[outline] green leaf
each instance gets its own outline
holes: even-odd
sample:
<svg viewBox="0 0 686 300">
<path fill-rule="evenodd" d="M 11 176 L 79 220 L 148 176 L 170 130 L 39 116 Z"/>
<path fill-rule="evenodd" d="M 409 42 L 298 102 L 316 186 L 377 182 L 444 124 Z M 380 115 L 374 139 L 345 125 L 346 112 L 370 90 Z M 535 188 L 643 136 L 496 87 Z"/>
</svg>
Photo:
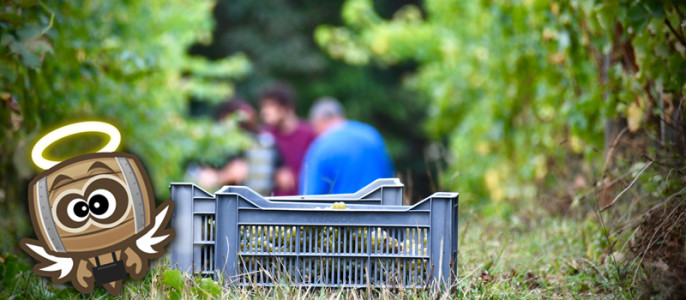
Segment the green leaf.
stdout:
<svg viewBox="0 0 686 300">
<path fill-rule="evenodd" d="M 163 285 L 173 288 L 173 289 L 168 295 L 168 299 L 172 299 L 176 300 L 181 298 L 181 294 L 185 285 L 184 277 L 180 270 L 165 270 L 163 273 L 163 279 L 162 281 Z"/>
<path fill-rule="evenodd" d="M 52 45 L 45 39 L 43 38 L 39 38 L 41 39 L 34 39 L 29 41 L 25 43 L 25 46 L 32 51 L 37 53 L 41 53 L 41 54 L 45 52 L 54 53 Z"/>
<path fill-rule="evenodd" d="M 34 39 L 40 36 L 41 34 L 42 28 L 37 26 L 27 26 L 21 28 L 17 30 L 17 35 L 19 39 L 19 41 L 24 42 Z"/>
<path fill-rule="evenodd" d="M 634 5 L 629 8 L 627 15 L 627 24 L 633 28 L 635 32 L 642 31 L 651 19 L 652 15 L 644 6 L 639 4 L 640 5 Z"/>
<path fill-rule="evenodd" d="M 204 298 L 209 298 L 213 296 L 219 296 L 221 293 L 221 288 L 218 283 L 209 278 L 202 278 L 198 283 L 198 290 L 197 294 L 201 295 Z"/>
<path fill-rule="evenodd" d="M 595 16 L 599 22 L 603 29 L 608 31 L 612 29 L 617 19 L 617 14 L 616 16 L 617 9 L 619 5 L 616 1 L 609 1 L 607 2 L 603 2 L 599 6 L 595 8 Z"/>
<path fill-rule="evenodd" d="M 15 42 L 11 42 L 9 45 L 10 50 L 21 57 L 22 64 L 28 68 L 32 68 L 34 69 L 40 67 L 41 62 L 40 57 L 33 53 L 22 44 Z"/>
<path fill-rule="evenodd" d="M 14 283 L 16 278 L 25 271 L 27 271 L 31 268 L 26 261 L 21 260 L 16 256 L 12 254 L 8 254 L 8 255 L 4 257 L 4 262 L 0 257 L 0 273 L 3 279 L 2 281 L 6 288 L 7 286 Z"/>
<path fill-rule="evenodd" d="M 17 77 L 17 73 L 15 69 L 15 65 L 14 61 L 3 58 L 4 59 L 0 59 L 0 78 L 2 78 L 7 82 L 12 83 L 16 81 Z"/>
<path fill-rule="evenodd" d="M 241 78 L 251 71 L 251 63 L 245 54 L 240 53 L 220 60 L 210 61 L 204 58 L 194 57 L 186 61 L 185 66 L 193 75 L 205 77 L 224 78 Z"/>
<path fill-rule="evenodd" d="M 165 270 L 163 273 L 163 284 L 167 286 L 171 287 L 177 290 L 177 291 L 181 291 L 183 288 L 185 284 L 182 272 L 178 270 L 174 269 L 175 270 Z"/>
<path fill-rule="evenodd" d="M 666 13 L 665 9 L 660 1 L 654 0 L 650 0 L 645 2 L 645 10 L 649 12 L 650 15 L 654 18 L 658 19 L 662 19 L 666 17 Z"/>
<path fill-rule="evenodd" d="M 234 92 L 233 86 L 229 83 L 225 82 L 217 82 L 201 78 L 192 78 L 187 80 L 187 86 L 188 90 L 192 96 L 198 99 L 204 100 L 212 102 L 218 102 L 223 100 L 232 95 Z"/>
<path fill-rule="evenodd" d="M 0 40 L 0 46 L 8 46 L 11 44 L 16 42 L 16 40 L 14 36 L 10 34 L 3 34 L 1 39 Z"/>
</svg>

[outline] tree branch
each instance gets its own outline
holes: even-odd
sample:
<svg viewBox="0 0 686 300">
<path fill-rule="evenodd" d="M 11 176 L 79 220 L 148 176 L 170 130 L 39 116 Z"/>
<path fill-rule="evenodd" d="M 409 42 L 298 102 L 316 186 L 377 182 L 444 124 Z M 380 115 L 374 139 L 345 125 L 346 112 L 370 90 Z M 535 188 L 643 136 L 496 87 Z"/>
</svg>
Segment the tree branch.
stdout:
<svg viewBox="0 0 686 300">
<path fill-rule="evenodd" d="M 682 22 L 684 21 L 684 16 L 682 12 L 680 10 L 677 4 L 674 4 L 674 7 L 679 17 Z"/>
<path fill-rule="evenodd" d="M 686 46 L 686 39 L 677 32 L 672 25 L 668 18 L 665 18 L 664 20 L 666 24 L 672 32 L 683 45 Z"/>
</svg>

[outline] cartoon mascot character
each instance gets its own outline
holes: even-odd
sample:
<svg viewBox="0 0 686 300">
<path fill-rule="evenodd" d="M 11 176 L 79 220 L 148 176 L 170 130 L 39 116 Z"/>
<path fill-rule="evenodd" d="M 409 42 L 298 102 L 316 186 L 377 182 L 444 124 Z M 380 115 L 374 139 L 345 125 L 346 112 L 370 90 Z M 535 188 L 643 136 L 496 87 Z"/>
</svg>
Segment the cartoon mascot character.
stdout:
<svg viewBox="0 0 686 300">
<path fill-rule="evenodd" d="M 33 269 L 36 274 L 51 278 L 55 284 L 70 281 L 80 293 L 91 293 L 95 286 L 103 286 L 111 295 L 118 295 L 121 291 L 122 281 L 129 276 L 135 280 L 142 279 L 147 272 L 149 259 L 160 257 L 163 253 L 163 247 L 173 240 L 175 233 L 167 225 L 173 212 L 173 201 L 167 200 L 155 210 L 153 191 L 148 176 L 137 157 L 127 153 L 111 152 L 81 155 L 53 165 L 36 163 L 49 168 L 32 179 L 29 188 L 29 212 L 38 240 L 26 239 L 21 240 L 21 247 L 39 262 Z M 38 142 L 34 150 L 34 163 L 43 153 Z"/>
</svg>

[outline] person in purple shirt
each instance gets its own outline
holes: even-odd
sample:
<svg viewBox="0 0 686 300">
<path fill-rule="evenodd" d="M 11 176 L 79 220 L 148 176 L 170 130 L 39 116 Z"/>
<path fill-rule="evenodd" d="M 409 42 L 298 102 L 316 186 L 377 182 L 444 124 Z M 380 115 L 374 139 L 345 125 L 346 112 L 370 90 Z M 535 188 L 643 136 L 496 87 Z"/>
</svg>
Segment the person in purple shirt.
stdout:
<svg viewBox="0 0 686 300">
<path fill-rule="evenodd" d="M 297 191 L 302 162 L 308 148 L 315 138 L 315 134 L 312 128 L 309 124 L 300 120 L 295 113 L 295 97 L 292 88 L 284 84 L 277 84 L 270 87 L 263 92 L 260 97 L 261 107 L 260 113 L 266 128 L 273 136 L 283 164 L 276 172 L 275 177 L 275 188 L 274 195 L 278 196 L 289 195 L 296 195 Z"/>
<path fill-rule="evenodd" d="M 300 174 L 299 189 L 301 195 L 353 193 L 377 179 L 393 177 L 394 168 L 383 139 L 379 132 L 371 126 L 363 123 L 346 119 L 343 108 L 339 102 L 332 98 L 324 98 L 317 101 L 310 110 L 310 119 L 318 136 L 307 151 Z"/>
</svg>

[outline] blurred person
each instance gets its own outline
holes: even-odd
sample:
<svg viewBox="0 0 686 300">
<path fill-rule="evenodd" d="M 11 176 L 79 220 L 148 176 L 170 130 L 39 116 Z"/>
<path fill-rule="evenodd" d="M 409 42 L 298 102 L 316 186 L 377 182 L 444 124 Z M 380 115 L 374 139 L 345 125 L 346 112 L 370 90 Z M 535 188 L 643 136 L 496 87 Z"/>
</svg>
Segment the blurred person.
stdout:
<svg viewBox="0 0 686 300">
<path fill-rule="evenodd" d="M 338 101 L 329 97 L 325 97 L 316 101 L 310 111 L 309 118 L 318 136 L 307 151 L 303 165 L 300 179 L 299 192 L 304 195 L 323 194 L 354 193 L 371 182 L 379 178 L 388 178 L 393 176 L 394 168 L 383 139 L 379 132 L 371 126 L 363 123 L 346 119 L 344 109 Z"/>
<path fill-rule="evenodd" d="M 279 157 L 276 149 L 274 137 L 268 132 L 260 129 L 258 124 L 255 109 L 241 98 L 237 97 L 229 101 L 224 102 L 219 105 L 215 116 L 216 121 L 222 122 L 230 116 L 236 116 L 242 129 L 253 137 L 253 143 L 240 155 L 231 159 L 220 169 L 206 168 L 201 169 L 198 175 L 198 180 L 201 186 L 244 185 L 249 187 L 261 195 L 271 195 L 274 189 L 274 179 L 276 170 L 280 165 Z"/>
<path fill-rule="evenodd" d="M 284 84 L 276 84 L 265 90 L 261 95 L 260 100 L 261 106 L 260 113 L 267 130 L 274 136 L 279 153 L 283 161 L 283 167 L 279 168 L 276 172 L 275 178 L 276 182 L 276 189 L 274 193 L 277 196 L 297 194 L 299 176 L 303 159 L 308 148 L 315 138 L 315 134 L 309 124 L 300 120 L 295 113 L 295 95 L 291 87 Z"/>
</svg>

